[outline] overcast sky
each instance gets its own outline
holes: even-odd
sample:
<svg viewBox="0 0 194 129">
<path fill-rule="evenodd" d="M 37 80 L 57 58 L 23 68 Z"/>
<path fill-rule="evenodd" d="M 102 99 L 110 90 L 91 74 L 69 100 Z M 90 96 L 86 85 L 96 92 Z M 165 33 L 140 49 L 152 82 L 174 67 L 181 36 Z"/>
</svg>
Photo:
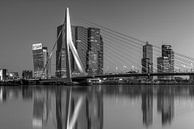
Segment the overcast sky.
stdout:
<svg viewBox="0 0 194 129">
<path fill-rule="evenodd" d="M 51 49 L 56 39 L 56 27 L 63 23 L 65 7 L 70 7 L 71 22 L 75 25 L 80 25 L 78 18 L 84 18 L 104 26 L 107 26 L 112 29 L 129 35 L 135 37 L 144 41 L 148 41 L 152 44 L 159 46 L 163 43 L 171 44 L 174 50 L 185 55 L 190 56 L 194 58 L 194 1 L 192 0 L 71 0 L 67 1 L 63 0 L 5 0 L 0 2 L 0 68 L 6 68 L 10 71 L 16 71 L 20 72 L 24 69 L 29 69 L 33 70 L 31 44 L 37 42 L 41 42 L 50 49 Z M 52 63 L 54 68 L 55 61 L 53 59 Z"/>
</svg>

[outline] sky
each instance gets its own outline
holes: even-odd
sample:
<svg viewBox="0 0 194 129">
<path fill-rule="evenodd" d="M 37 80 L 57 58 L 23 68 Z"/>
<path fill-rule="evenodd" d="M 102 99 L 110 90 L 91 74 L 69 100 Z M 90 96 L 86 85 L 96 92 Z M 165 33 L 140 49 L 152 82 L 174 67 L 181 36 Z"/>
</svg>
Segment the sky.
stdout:
<svg viewBox="0 0 194 129">
<path fill-rule="evenodd" d="M 41 42 L 51 50 L 57 37 L 56 30 L 57 26 L 63 23 L 65 8 L 70 7 L 71 23 L 75 25 L 80 25 L 79 18 L 87 19 L 101 25 L 137 38 L 155 45 L 159 46 L 163 44 L 172 44 L 173 50 L 183 54 L 194 58 L 194 50 L 193 52 L 194 44 L 194 0 L 119 0 L 16 0 L 0 1 L 0 68 L 6 68 L 9 72 L 15 71 L 20 72 L 25 69 L 33 70 L 32 53 L 31 47 L 32 43 Z M 52 73 L 54 73 L 55 65 L 55 55 L 52 61 Z"/>
</svg>

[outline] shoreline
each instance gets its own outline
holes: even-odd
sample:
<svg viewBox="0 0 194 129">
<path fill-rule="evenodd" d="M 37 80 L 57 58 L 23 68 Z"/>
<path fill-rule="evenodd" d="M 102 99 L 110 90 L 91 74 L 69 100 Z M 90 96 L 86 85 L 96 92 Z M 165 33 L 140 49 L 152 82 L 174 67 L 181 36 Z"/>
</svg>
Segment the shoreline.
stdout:
<svg viewBox="0 0 194 129">
<path fill-rule="evenodd" d="M 113 86 L 134 86 L 138 85 L 151 86 L 169 85 L 187 85 L 194 86 L 194 82 L 163 82 L 155 83 L 157 82 L 113 82 L 115 81 L 111 82 L 94 83 L 89 83 L 85 81 L 78 83 L 80 82 L 73 82 L 57 81 L 53 81 L 37 80 L 15 80 L 11 81 L 0 81 L 0 86 L 28 86 L 32 85 L 43 86 L 84 86 L 99 86 L 97 85 L 104 86 L 110 85 Z"/>
</svg>

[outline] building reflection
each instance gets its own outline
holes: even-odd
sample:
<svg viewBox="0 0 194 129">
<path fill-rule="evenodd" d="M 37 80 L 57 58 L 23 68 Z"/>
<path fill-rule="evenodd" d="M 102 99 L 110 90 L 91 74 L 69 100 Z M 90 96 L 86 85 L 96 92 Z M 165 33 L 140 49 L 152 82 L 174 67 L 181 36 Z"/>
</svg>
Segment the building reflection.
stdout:
<svg viewBox="0 0 194 129">
<path fill-rule="evenodd" d="M 19 98 L 20 93 L 20 89 L 16 87 L 6 87 L 2 86 L 1 88 L 0 86 L 0 101 L 5 102 L 8 100 L 17 99 Z"/>
<path fill-rule="evenodd" d="M 170 124 L 173 119 L 174 115 L 174 96 L 172 88 L 167 87 L 169 88 L 167 88 L 163 87 L 165 88 L 160 87 L 157 94 L 157 108 L 158 112 L 162 113 L 161 114 L 162 120 L 162 125 L 168 124 L 168 123 Z"/>
<path fill-rule="evenodd" d="M 103 127 L 103 97 L 102 92 L 97 91 L 95 88 L 87 89 L 79 91 L 78 89 L 66 89 L 58 88 L 60 89 L 56 90 L 56 113 L 57 125 L 57 129 L 66 129 L 67 125 L 68 115 L 68 111 L 70 114 L 70 118 L 69 116 L 70 122 L 70 124 L 74 116 L 74 111 L 76 110 L 76 106 L 81 97 L 82 98 L 81 105 L 79 108 L 79 113 L 77 114 L 77 118 L 75 123 L 74 125 L 74 129 L 102 129 Z M 68 110 L 68 107 L 70 107 L 70 110 Z"/>
<path fill-rule="evenodd" d="M 33 93 L 33 118 L 32 122 L 33 128 L 43 128 L 43 125 L 44 127 L 47 123 L 49 110 L 49 100 L 48 91 L 46 90 L 36 89 Z"/>
<path fill-rule="evenodd" d="M 0 87 L 0 100 L 1 102 L 5 102 L 7 98 L 6 92 L 7 93 L 5 88 L 4 87 Z"/>
<path fill-rule="evenodd" d="M 33 97 L 33 90 L 31 88 L 25 87 L 21 89 L 22 91 L 22 98 L 25 100 L 31 100 Z"/>
<path fill-rule="evenodd" d="M 97 91 L 97 89 L 93 88 L 92 91 L 90 91 L 88 96 L 87 96 L 88 118 L 88 123 L 89 129 L 102 129 L 103 127 L 103 96 L 102 92 Z"/>
<path fill-rule="evenodd" d="M 142 93 L 142 109 L 143 119 L 143 123 L 145 126 L 149 126 L 152 125 L 153 121 L 153 88 L 151 87 L 147 87 L 149 88 L 144 89 Z"/>
<path fill-rule="evenodd" d="M 162 125 L 171 124 L 175 116 L 175 107 L 174 100 L 180 99 L 184 102 L 188 98 L 194 98 L 194 87 L 190 86 L 110 86 L 102 87 L 98 86 L 88 87 L 49 87 L 5 87 L 1 86 L 0 89 L 0 104 L 6 104 L 14 102 L 20 100 L 19 102 L 21 103 L 21 97 L 25 102 L 29 101 L 33 103 L 32 117 L 32 121 L 30 122 L 34 128 L 43 128 L 52 126 L 52 128 L 62 129 L 66 129 L 67 125 L 67 121 L 69 117 L 71 123 L 73 116 L 77 116 L 73 129 L 102 129 L 104 120 L 103 115 L 103 98 L 107 97 L 111 99 L 123 100 L 127 99 L 126 104 L 134 104 L 134 102 L 140 103 L 141 107 L 136 109 L 138 112 L 142 113 L 142 118 L 140 116 L 140 120 L 142 119 L 142 124 L 149 128 L 153 124 L 154 120 L 154 114 L 157 110 L 161 117 L 161 121 Z M 74 115 L 77 105 L 81 99 L 81 105 L 79 108 L 78 114 Z M 156 104 L 158 106 L 153 106 Z M 68 118 L 68 113 L 70 114 Z M 111 107 L 111 105 L 107 105 Z M 132 101 L 137 100 L 139 101 Z"/>
</svg>

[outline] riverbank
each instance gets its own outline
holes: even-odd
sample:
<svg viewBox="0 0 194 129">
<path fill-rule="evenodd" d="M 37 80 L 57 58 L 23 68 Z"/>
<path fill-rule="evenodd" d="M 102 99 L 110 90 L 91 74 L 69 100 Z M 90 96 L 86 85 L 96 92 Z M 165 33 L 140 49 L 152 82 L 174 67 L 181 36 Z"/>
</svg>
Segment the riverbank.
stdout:
<svg viewBox="0 0 194 129">
<path fill-rule="evenodd" d="M 90 83 L 86 81 L 78 82 L 69 82 L 62 80 L 53 81 L 45 80 L 11 80 L 9 81 L 0 81 L 0 86 L 20 86 L 37 85 L 47 85 L 64 86 L 84 86 L 101 85 L 124 85 L 122 86 L 127 85 L 189 85 L 194 86 L 194 82 L 186 81 L 174 82 L 176 81 L 169 81 L 153 82 L 155 81 L 149 82 L 127 82 L 111 81 L 106 81 L 98 83 Z"/>
</svg>

